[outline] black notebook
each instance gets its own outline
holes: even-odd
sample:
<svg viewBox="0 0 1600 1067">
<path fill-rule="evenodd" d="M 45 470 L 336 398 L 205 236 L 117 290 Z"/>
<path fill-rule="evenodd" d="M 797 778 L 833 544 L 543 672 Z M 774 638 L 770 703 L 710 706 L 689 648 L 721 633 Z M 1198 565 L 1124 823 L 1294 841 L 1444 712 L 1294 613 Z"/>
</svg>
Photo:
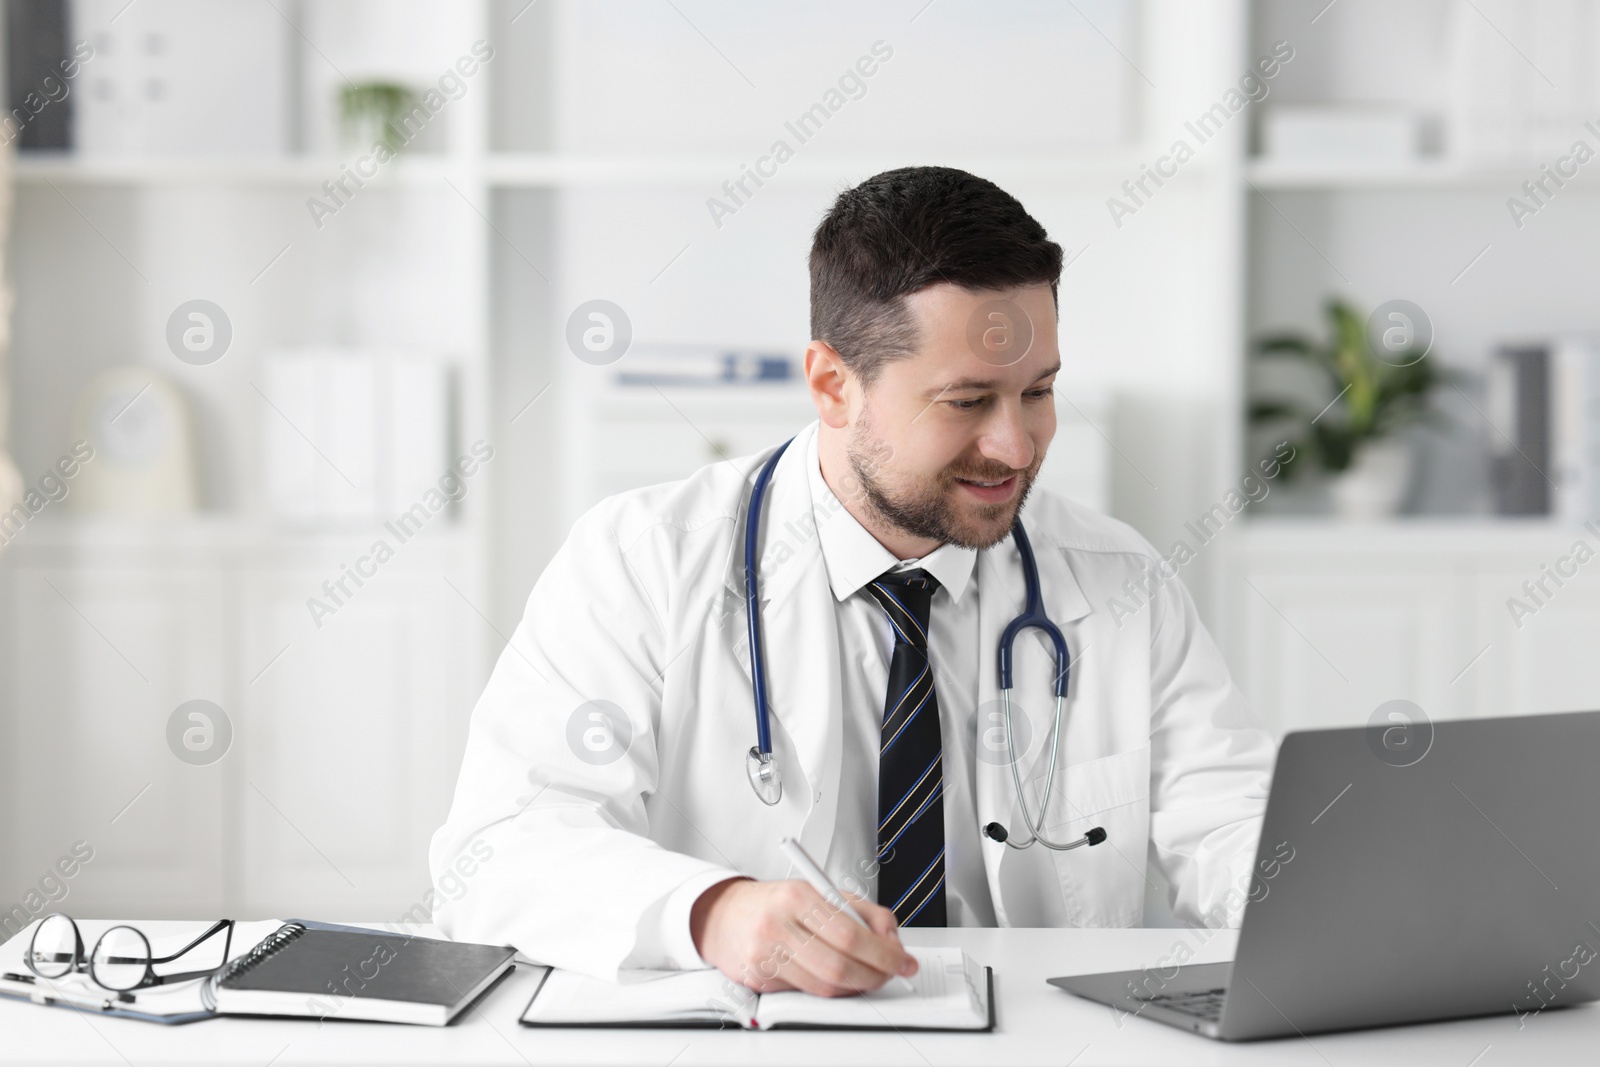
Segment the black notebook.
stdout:
<svg viewBox="0 0 1600 1067">
<path fill-rule="evenodd" d="M 519 1020 L 529 1026 L 578 1027 L 736 1027 L 755 1030 L 784 1028 L 991 1031 L 995 1026 L 992 969 L 978 966 L 961 948 L 911 948 L 921 967 L 909 982 L 893 981 L 873 993 L 831 999 L 793 991 L 758 994 L 714 971 L 646 972 L 619 984 L 563 970 L 548 971 Z"/>
<path fill-rule="evenodd" d="M 289 922 L 207 981 L 208 998 L 218 1014 L 291 1016 L 446 1025 L 513 967 L 514 948 L 443 941 L 399 934 Z"/>
</svg>

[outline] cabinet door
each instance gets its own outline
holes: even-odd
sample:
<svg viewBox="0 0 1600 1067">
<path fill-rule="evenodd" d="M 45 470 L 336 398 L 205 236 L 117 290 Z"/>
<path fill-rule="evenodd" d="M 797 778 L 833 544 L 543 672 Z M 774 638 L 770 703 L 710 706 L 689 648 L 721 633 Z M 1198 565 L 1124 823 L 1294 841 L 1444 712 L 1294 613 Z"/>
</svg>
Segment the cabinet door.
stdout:
<svg viewBox="0 0 1600 1067">
<path fill-rule="evenodd" d="M 345 599 L 333 614 L 313 620 L 308 598 L 329 602 L 321 583 L 339 577 L 349 554 L 319 570 L 294 568 L 250 575 L 244 579 L 242 657 L 249 680 L 242 694 L 240 807 L 242 903 L 246 912 L 388 917 L 400 914 L 419 900 L 429 884 L 425 853 L 432 833 L 444 820 L 465 740 L 465 722 L 482 681 L 473 651 L 482 620 L 460 594 L 473 588 L 460 572 L 404 570 L 396 560 Z"/>
<path fill-rule="evenodd" d="M 698 469 L 723 459 L 753 454 L 786 440 L 816 416 L 807 392 L 797 387 L 618 389 L 602 392 L 593 399 L 594 420 L 590 425 L 575 427 L 582 440 L 574 451 L 581 473 L 574 483 L 575 498 L 580 511 L 613 494 L 639 487 L 684 478 Z"/>
<path fill-rule="evenodd" d="M 1477 644 L 1486 651 L 1473 673 L 1478 675 L 1479 715 L 1496 715 L 1600 709 L 1600 586 L 1600 561 L 1590 562 L 1557 587 L 1541 567 L 1560 555 L 1554 550 L 1541 560 L 1528 553 L 1524 566 L 1513 569 L 1502 564 L 1480 575 L 1476 583 L 1478 632 Z M 1544 578 L 1544 589 L 1528 594 L 1523 583 Z M 1514 598 L 1532 612 L 1512 611 L 1507 602 Z"/>
<path fill-rule="evenodd" d="M 1301 571 L 1252 566 L 1230 592 L 1242 625 L 1232 644 L 1241 682 L 1263 724 L 1278 731 L 1364 724 L 1380 703 L 1397 698 L 1416 701 L 1431 718 L 1470 714 L 1471 687 L 1451 684 L 1471 658 L 1464 619 L 1469 597 L 1448 572 L 1419 573 L 1367 563 L 1360 567 L 1329 562 L 1302 566 Z"/>
<path fill-rule="evenodd" d="M 93 858 L 65 882 L 66 896 L 50 906 L 79 915 L 190 917 L 212 914 L 223 905 L 225 887 L 222 782 L 231 754 L 203 767 L 183 761 L 168 744 L 169 720 L 180 704 L 195 699 L 222 701 L 223 626 L 219 575 L 214 569 L 20 566 L 7 571 L 10 661 L 5 684 L 11 729 L 7 757 L 15 849 L 8 880 L 24 893 L 80 840 L 93 850 Z"/>
</svg>

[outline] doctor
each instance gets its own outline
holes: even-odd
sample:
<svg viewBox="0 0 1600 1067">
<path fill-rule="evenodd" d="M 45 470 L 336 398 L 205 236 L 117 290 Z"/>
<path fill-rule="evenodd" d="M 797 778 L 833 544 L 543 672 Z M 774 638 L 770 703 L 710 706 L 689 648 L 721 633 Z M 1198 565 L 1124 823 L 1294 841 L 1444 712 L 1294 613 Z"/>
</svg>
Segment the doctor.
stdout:
<svg viewBox="0 0 1600 1067">
<path fill-rule="evenodd" d="M 795 437 L 774 466 L 759 523 L 757 567 L 772 760 L 783 788 L 773 804 L 756 794 L 746 764 L 756 733 L 745 601 L 744 542 L 752 485 L 771 453 L 712 464 L 682 481 L 610 497 L 581 518 L 540 579 L 475 711 L 452 811 L 430 846 L 441 927 L 454 938 L 513 944 L 537 960 L 609 978 L 625 968 L 715 968 L 751 987 L 846 995 L 916 970 L 895 933 L 899 925 L 1132 927 L 1140 922 L 1151 855 L 1168 877 L 1178 917 L 1217 926 L 1236 922 L 1246 894 L 1275 747 L 1257 728 L 1181 582 L 1151 575 L 1159 554 L 1128 526 L 1041 490 L 1029 493 L 1056 428 L 1058 246 L 1015 199 L 990 182 L 955 169 L 917 166 L 883 173 L 840 195 L 816 232 L 810 256 L 812 337 L 803 368 L 819 418 Z M 1019 516 L 1036 560 L 1044 608 L 1064 634 L 1071 662 L 1059 744 L 1050 752 L 1057 660 L 1042 632 L 1028 629 L 1015 641 L 1010 760 L 995 654 L 1005 627 L 1025 609 L 1024 570 L 1012 525 Z M 870 931 L 833 912 L 782 856 L 777 842 L 794 836 L 838 885 L 861 896 Z M 1105 842 L 1067 852 L 1026 846 L 1035 823 L 1042 837 L 1063 844 L 1101 826 Z M 1133 616 L 1103 607 L 1136 586 L 1153 591 Z M 1058 765 L 1046 805 L 1038 808 L 1052 762 Z"/>
</svg>

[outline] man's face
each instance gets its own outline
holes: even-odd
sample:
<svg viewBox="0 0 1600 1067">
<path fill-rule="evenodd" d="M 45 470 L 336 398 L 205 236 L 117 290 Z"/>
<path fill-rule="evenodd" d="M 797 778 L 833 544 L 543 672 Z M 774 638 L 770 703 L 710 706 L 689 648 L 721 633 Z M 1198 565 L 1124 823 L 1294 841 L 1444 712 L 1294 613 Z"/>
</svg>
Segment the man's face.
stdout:
<svg viewBox="0 0 1600 1067">
<path fill-rule="evenodd" d="M 870 386 L 853 388 L 847 453 L 868 505 L 878 518 L 912 535 L 973 548 L 987 548 L 1006 537 L 1045 456 L 1056 427 L 1053 382 L 1060 365 L 1054 305 L 1048 285 L 1032 286 L 1006 292 L 971 292 L 942 283 L 908 297 L 906 305 L 918 327 L 919 349 L 914 355 L 886 363 Z"/>
</svg>

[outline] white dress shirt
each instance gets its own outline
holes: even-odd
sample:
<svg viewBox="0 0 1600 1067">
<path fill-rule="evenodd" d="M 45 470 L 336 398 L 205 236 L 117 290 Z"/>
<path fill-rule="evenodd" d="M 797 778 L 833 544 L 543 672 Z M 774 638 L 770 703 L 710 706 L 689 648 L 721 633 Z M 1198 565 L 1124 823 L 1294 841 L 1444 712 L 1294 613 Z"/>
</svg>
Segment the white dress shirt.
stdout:
<svg viewBox="0 0 1600 1067">
<path fill-rule="evenodd" d="M 932 601 L 929 640 L 944 752 L 942 804 L 945 828 L 946 908 L 948 926 L 996 926 L 982 857 L 975 794 L 975 760 L 979 617 L 975 550 L 946 544 L 923 558 L 899 561 L 848 512 L 823 479 L 814 444 L 807 464 L 821 550 L 836 603 L 843 688 L 843 763 L 836 830 L 823 867 L 836 885 L 876 901 L 879 751 L 882 719 L 895 636 L 888 618 L 866 587 L 885 572 L 921 568 L 940 583 Z"/>
<path fill-rule="evenodd" d="M 947 926 L 997 926 L 983 863 L 975 796 L 976 717 L 979 661 L 979 595 L 975 550 L 946 544 L 923 558 L 899 561 L 848 512 L 822 476 L 814 437 L 806 455 L 812 517 L 836 606 L 843 694 L 843 744 L 837 828 L 822 866 L 837 887 L 877 901 L 878 756 L 894 634 L 886 615 L 865 587 L 886 571 L 922 568 L 940 582 L 931 607 L 929 643 L 945 758 L 942 800 L 945 826 Z M 667 897 L 644 926 L 632 960 L 641 965 L 664 962 L 690 968 L 708 966 L 694 946 L 688 923 L 694 901 L 718 878 L 710 875 L 690 880 Z"/>
</svg>

